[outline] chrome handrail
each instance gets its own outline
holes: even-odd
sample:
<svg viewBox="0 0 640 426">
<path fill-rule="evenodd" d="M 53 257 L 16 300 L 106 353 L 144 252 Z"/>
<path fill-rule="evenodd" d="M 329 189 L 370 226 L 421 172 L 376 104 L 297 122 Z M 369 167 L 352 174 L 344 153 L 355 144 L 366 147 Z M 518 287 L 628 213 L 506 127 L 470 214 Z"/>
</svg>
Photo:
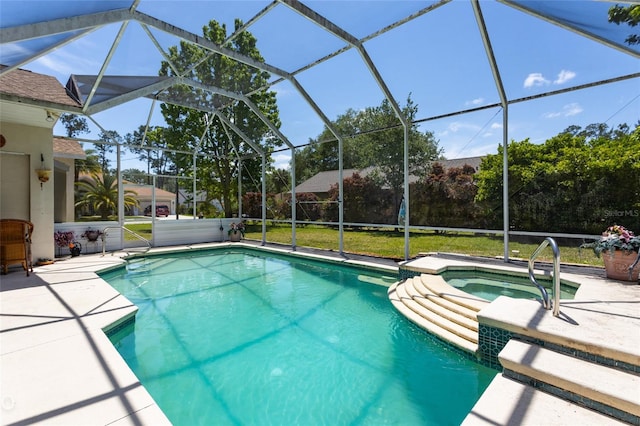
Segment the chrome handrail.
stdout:
<svg viewBox="0 0 640 426">
<path fill-rule="evenodd" d="M 149 241 L 140 235 L 123 226 L 109 226 L 111 227 L 106 227 L 102 230 L 103 234 L 102 239 L 102 255 L 104 256 L 106 252 L 106 241 L 107 231 L 111 229 L 121 229 L 126 231 L 140 240 L 144 241 L 147 245 L 147 249 L 145 252 L 151 249 L 151 245 Z"/>
<path fill-rule="evenodd" d="M 536 279 L 533 271 L 535 260 L 542 250 L 549 245 L 551 246 L 553 253 L 553 316 L 559 316 L 560 292 L 560 254 L 558 246 L 554 239 L 548 236 L 538 247 L 531 256 L 528 263 L 528 269 L 530 281 L 539 289 L 542 295 L 543 305 L 546 310 L 552 309 L 548 294 L 545 288 L 538 283 Z"/>
</svg>

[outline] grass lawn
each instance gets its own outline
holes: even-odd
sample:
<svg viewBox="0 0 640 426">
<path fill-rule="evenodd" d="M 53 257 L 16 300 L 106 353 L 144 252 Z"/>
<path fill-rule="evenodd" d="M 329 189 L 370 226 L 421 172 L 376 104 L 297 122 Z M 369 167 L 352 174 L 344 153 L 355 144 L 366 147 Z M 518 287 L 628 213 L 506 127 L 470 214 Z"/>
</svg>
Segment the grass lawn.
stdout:
<svg viewBox="0 0 640 426">
<path fill-rule="evenodd" d="M 490 257 L 503 257 L 503 236 L 481 236 L 468 233 L 454 233 L 438 234 L 431 232 L 410 232 L 410 257 L 414 257 L 423 252 L 445 252 Z M 361 230 L 345 229 L 344 238 L 344 252 L 391 258 L 398 260 L 404 259 L 404 231 L 382 230 Z M 339 249 L 338 230 L 321 226 L 311 226 L 296 228 L 296 242 L 298 246 L 337 250 Z M 603 261 L 595 256 L 590 249 L 579 250 L 577 240 L 573 247 L 560 246 L 561 263 L 570 263 L 599 266 L 603 266 Z M 291 244 L 291 227 L 282 225 L 267 226 L 267 242 Z M 536 243 L 510 242 L 511 257 L 528 259 L 543 240 L 541 237 Z M 245 237 L 251 239 L 261 239 L 261 229 L 259 225 L 249 225 Z M 554 259 L 551 248 L 547 247 L 537 259 L 550 262 Z"/>
<path fill-rule="evenodd" d="M 125 226 L 128 229 L 136 233 L 147 240 L 151 240 L 152 236 L 152 227 L 151 223 L 126 223 Z M 138 240 L 136 237 L 126 232 L 124 234 L 125 240 L 129 241 Z"/>
<path fill-rule="evenodd" d="M 503 236 L 482 236 L 469 233 L 435 233 L 434 232 L 412 232 L 410 238 L 410 257 L 414 257 L 423 252 L 443 252 L 503 258 Z M 373 229 L 369 230 L 355 229 L 345 229 L 344 238 L 344 251 L 358 254 L 389 258 L 400 260 L 404 259 L 404 235 L 403 231 Z M 309 225 L 296 228 L 297 246 L 339 251 L 339 239 L 338 229 L 321 226 Z M 572 247 L 560 246 L 561 262 L 597 266 L 603 266 L 603 260 L 596 257 L 590 249 L 579 250 L 577 240 Z M 291 244 L 291 226 L 277 224 L 267 226 L 267 241 L 274 243 Z M 528 259 L 543 240 L 542 237 L 534 243 L 510 242 L 511 257 Z M 150 241 L 152 235 L 151 223 L 129 223 L 125 226 Z M 245 238 L 258 240 L 262 238 L 260 225 L 248 225 Z M 551 248 L 547 247 L 541 254 L 538 259 L 549 262 L 553 260 Z M 135 236 L 125 233 L 125 240 L 136 240 Z"/>
</svg>

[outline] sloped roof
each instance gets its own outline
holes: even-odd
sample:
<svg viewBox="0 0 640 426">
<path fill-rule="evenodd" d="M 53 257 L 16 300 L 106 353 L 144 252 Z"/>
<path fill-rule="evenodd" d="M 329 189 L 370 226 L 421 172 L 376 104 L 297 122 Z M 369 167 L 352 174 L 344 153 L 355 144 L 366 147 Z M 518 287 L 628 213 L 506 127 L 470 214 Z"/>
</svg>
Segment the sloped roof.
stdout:
<svg viewBox="0 0 640 426">
<path fill-rule="evenodd" d="M 313 193 L 326 193 L 330 190 L 332 185 L 336 185 L 339 180 L 339 170 L 332 170 L 320 172 L 307 180 L 296 186 L 296 193 L 308 192 Z M 434 161 L 443 165 L 446 169 L 468 165 L 472 166 L 478 172 L 482 158 L 480 157 L 470 157 L 448 160 L 445 159 Z M 343 169 L 343 176 L 345 179 L 351 177 L 357 173 L 363 178 L 372 173 L 376 169 L 373 167 L 369 167 L 364 169 Z M 410 174 L 409 183 L 416 182 L 418 178 Z"/>
<path fill-rule="evenodd" d="M 326 171 L 320 172 L 307 180 L 296 186 L 296 192 L 299 193 L 303 192 L 316 193 L 325 193 L 329 191 L 332 185 L 335 185 L 339 180 L 339 170 L 332 170 L 330 171 Z M 352 177 L 357 171 L 362 176 L 364 172 L 357 169 L 344 169 L 343 174 L 344 178 Z"/>
<path fill-rule="evenodd" d="M 480 168 L 481 161 L 485 157 L 481 156 L 476 156 L 474 157 L 469 157 L 453 159 L 446 159 L 434 161 L 442 164 L 446 169 L 453 168 L 458 168 L 462 167 L 466 165 L 472 166 L 477 172 Z"/>
<path fill-rule="evenodd" d="M 153 187 L 148 185 L 135 184 L 127 183 L 122 185 L 125 190 L 134 191 L 137 195 L 138 199 L 143 200 L 151 200 Z M 175 199 L 175 194 L 162 189 L 156 188 L 155 191 L 156 200 L 170 201 Z"/>
<path fill-rule="evenodd" d="M 81 159 L 86 159 L 86 154 L 79 142 L 75 139 L 58 137 L 53 137 L 53 149 L 54 157 L 58 158 Z"/>
<path fill-rule="evenodd" d="M 54 77 L 47 75 L 21 69 L 17 69 L 9 73 L 4 73 L 0 75 L 0 94 L 9 95 L 31 100 L 50 102 L 61 106 L 80 107 L 80 103 L 70 97 L 62 84 Z M 0 69 L 7 68 L 1 64 Z"/>
</svg>

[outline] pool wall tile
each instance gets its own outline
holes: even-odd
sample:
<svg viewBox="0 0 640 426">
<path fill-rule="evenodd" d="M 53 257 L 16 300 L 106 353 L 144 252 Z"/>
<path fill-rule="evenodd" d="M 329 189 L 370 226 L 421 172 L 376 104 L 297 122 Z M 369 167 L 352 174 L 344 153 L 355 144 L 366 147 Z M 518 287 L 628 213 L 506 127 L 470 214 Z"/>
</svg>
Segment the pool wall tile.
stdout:
<svg viewBox="0 0 640 426">
<path fill-rule="evenodd" d="M 539 339 L 524 335 L 514 334 L 514 338 L 529 343 L 538 345 L 554 351 L 568 355 L 597 364 L 617 369 L 626 372 L 638 375 L 640 374 L 640 365 L 637 365 L 591 353 L 549 342 Z"/>
<path fill-rule="evenodd" d="M 411 278 L 421 275 L 421 272 L 408 269 L 402 267 L 398 269 L 398 280 L 400 281 Z"/>
<path fill-rule="evenodd" d="M 493 327 L 480 323 L 479 328 L 478 354 L 483 363 L 497 369 L 502 369 L 501 365 L 498 359 L 498 353 L 502 350 L 509 340 L 513 337 L 513 333 L 499 328 Z"/>
<path fill-rule="evenodd" d="M 110 338 L 115 335 L 122 330 L 126 328 L 135 323 L 136 319 L 136 315 L 130 315 L 122 321 L 111 325 L 103 330 L 106 335 Z"/>
<path fill-rule="evenodd" d="M 581 359 L 634 374 L 640 375 L 640 365 L 636 365 L 590 353 L 573 348 L 567 347 L 525 335 L 513 333 L 506 330 L 479 323 L 479 356 L 483 363 L 494 368 L 501 369 L 501 365 L 498 359 L 498 354 L 508 342 L 512 338 L 536 345 Z"/>
</svg>

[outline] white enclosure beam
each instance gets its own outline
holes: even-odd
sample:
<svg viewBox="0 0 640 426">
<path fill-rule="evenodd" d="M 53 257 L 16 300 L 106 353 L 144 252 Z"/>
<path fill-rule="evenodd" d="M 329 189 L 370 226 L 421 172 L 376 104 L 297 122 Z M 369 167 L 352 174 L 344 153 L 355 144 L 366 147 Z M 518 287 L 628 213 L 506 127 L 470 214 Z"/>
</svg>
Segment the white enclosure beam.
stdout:
<svg viewBox="0 0 640 426">
<path fill-rule="evenodd" d="M 487 57 L 491 68 L 495 83 L 496 88 L 500 97 L 503 110 L 503 232 L 504 230 L 503 239 L 504 247 L 503 258 L 506 263 L 509 259 L 509 197 L 508 174 L 508 101 L 494 54 L 481 10 L 480 5 L 478 0 L 471 0 L 472 5 Z"/>
</svg>

